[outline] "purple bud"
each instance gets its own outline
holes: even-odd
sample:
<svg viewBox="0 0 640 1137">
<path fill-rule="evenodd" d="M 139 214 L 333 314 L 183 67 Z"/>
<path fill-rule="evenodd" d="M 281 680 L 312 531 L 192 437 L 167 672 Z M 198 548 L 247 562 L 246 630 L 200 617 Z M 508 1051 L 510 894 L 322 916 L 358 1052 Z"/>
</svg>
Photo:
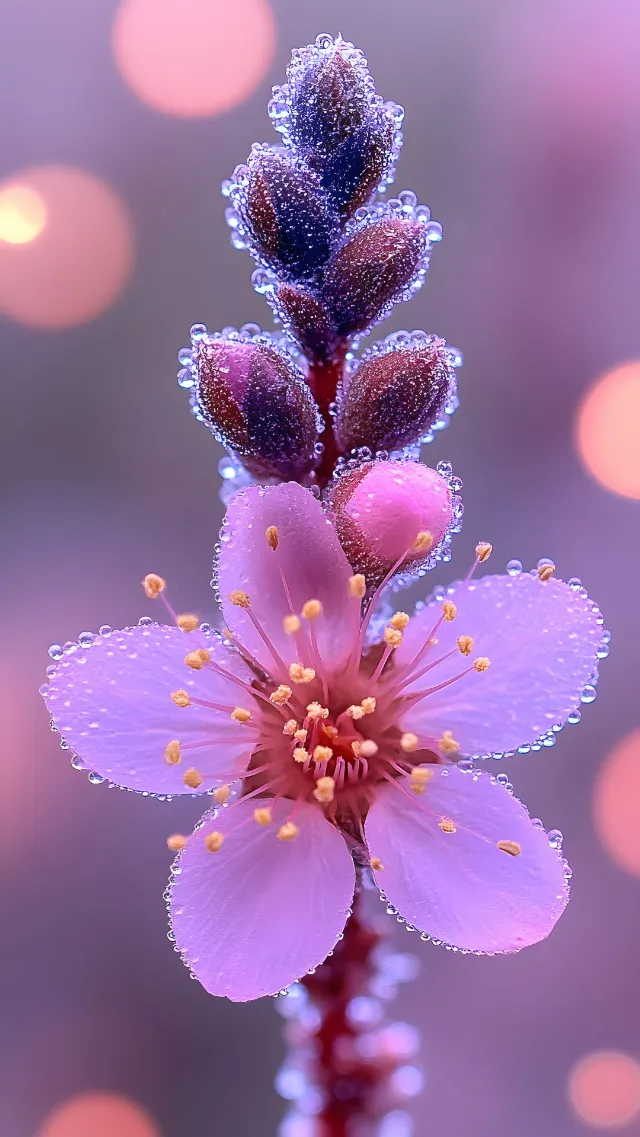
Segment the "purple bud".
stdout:
<svg viewBox="0 0 640 1137">
<path fill-rule="evenodd" d="M 339 221 L 319 183 L 318 177 L 299 160 L 269 149 L 254 149 L 249 161 L 249 183 L 238 195 L 236 204 L 244 225 L 255 247 L 255 252 L 282 276 L 293 279 L 303 279 L 311 276 L 327 262 L 340 235 Z"/>
<path fill-rule="evenodd" d="M 321 424 L 314 399 L 302 375 L 289 359 L 274 347 L 229 339 L 201 343 L 198 357 L 197 406 L 218 440 L 237 454 L 249 472 L 256 477 L 275 477 L 283 480 L 298 479 L 312 469 L 315 463 L 314 448 Z"/>
<path fill-rule="evenodd" d="M 295 336 L 309 361 L 324 361 L 329 358 L 335 346 L 337 338 L 335 329 L 326 310 L 313 294 L 299 286 L 283 282 L 276 290 L 274 306 L 278 315 L 290 332 Z"/>
<path fill-rule="evenodd" d="M 373 450 L 394 450 L 415 442 L 425 433 L 440 414 L 454 382 L 454 376 L 444 340 L 432 337 L 406 347 L 395 348 L 390 344 L 388 350 L 364 358 L 355 372 L 345 381 L 335 426 L 340 445 L 346 451 L 366 446 Z"/>
<path fill-rule="evenodd" d="M 321 183 L 332 205 L 343 218 L 348 218 L 361 206 L 367 204 L 382 182 L 390 160 L 393 144 L 393 130 L 390 122 L 383 117 L 375 125 L 365 124 L 347 138 L 323 163 L 321 171 Z"/>
<path fill-rule="evenodd" d="M 339 40 L 327 49 L 318 51 L 315 45 L 303 51 L 297 62 L 289 71 L 289 88 L 291 92 L 290 116 L 288 131 L 291 142 L 300 149 L 316 151 L 325 156 L 339 148 L 343 142 L 366 122 L 370 114 L 373 92 L 373 84 L 363 60 L 362 53 L 355 53 L 352 47 Z M 346 58 L 349 47 L 354 59 Z"/>
<path fill-rule="evenodd" d="M 326 271 L 323 296 L 334 318 L 339 335 L 346 337 L 362 331 L 384 316 L 394 302 L 407 297 L 403 295 L 419 278 L 426 265 L 429 243 L 424 223 L 394 217 L 373 222 L 359 232 L 340 249 Z"/>
</svg>

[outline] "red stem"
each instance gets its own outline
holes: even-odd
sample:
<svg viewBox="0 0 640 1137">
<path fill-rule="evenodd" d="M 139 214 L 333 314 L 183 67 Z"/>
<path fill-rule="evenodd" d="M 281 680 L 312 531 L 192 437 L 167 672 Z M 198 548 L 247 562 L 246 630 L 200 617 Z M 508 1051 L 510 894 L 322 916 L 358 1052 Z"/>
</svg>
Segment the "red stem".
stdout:
<svg viewBox="0 0 640 1137">
<path fill-rule="evenodd" d="M 330 405 L 335 402 L 338 385 L 343 376 L 347 345 L 343 344 L 331 359 L 323 363 L 314 363 L 309 366 L 308 381 L 325 423 L 325 427 L 320 439 L 324 446 L 321 462 L 316 472 L 319 484 L 323 489 L 331 478 L 336 461 L 340 454 L 333 428 L 333 419 L 329 412 Z"/>
</svg>

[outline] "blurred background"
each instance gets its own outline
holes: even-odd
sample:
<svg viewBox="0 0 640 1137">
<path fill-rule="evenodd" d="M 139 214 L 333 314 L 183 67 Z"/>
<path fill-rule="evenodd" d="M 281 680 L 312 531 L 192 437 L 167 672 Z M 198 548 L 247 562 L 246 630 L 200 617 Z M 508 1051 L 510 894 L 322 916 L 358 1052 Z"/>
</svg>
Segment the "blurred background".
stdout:
<svg viewBox="0 0 640 1137">
<path fill-rule="evenodd" d="M 367 54 L 380 94 L 406 106 L 405 145 L 396 188 L 413 187 L 445 227 L 424 289 L 380 330 L 424 328 L 462 347 L 461 410 L 423 455 L 430 464 L 448 458 L 465 482 L 466 525 L 454 545 L 454 573 L 465 571 L 478 538 L 494 542 L 494 567 L 551 556 L 564 579 L 579 575 L 604 612 L 614 637 L 595 703 L 552 749 L 512 760 L 508 772 L 533 813 L 562 830 L 575 875 L 572 904 L 549 940 L 514 957 L 468 958 L 415 942 L 422 976 L 403 990 L 396 1011 L 422 1030 L 426 1091 L 409 1104 L 417 1137 L 575 1137 L 598 1130 L 640 1136 L 640 764 L 638 563 L 640 480 L 640 7 L 629 0 L 276 0 L 4 0 L 0 52 L 2 103 L 0 191 L 0 436 L 1 584 L 0 705 L 2 717 L 0 820 L 5 859 L 2 883 L 0 1135 L 13 1137 L 270 1137 L 284 1109 L 271 1087 L 282 1053 L 279 1021 L 269 1000 L 242 1007 L 213 999 L 188 977 L 166 938 L 163 892 L 170 860 L 164 838 L 196 821 L 198 802 L 163 803 L 90 785 L 59 747 L 38 694 L 49 646 L 107 622 L 121 627 L 149 610 L 138 582 L 151 569 L 168 577 L 177 606 L 213 615 L 209 564 L 221 516 L 217 443 L 189 414 L 187 395 L 175 385 L 176 357 L 192 323 L 272 325 L 266 303 L 250 289 L 251 260 L 229 245 L 218 186 L 258 139 L 276 141 L 265 112 L 271 84 L 282 80 L 290 51 L 326 31 L 354 40 Z"/>
</svg>

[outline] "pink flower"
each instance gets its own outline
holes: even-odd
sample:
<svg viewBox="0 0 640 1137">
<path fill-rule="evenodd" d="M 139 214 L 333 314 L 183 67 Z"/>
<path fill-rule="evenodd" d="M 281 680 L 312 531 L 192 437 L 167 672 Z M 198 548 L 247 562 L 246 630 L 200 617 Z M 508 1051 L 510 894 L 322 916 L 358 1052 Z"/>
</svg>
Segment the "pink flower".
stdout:
<svg viewBox="0 0 640 1137">
<path fill-rule="evenodd" d="M 587 684 L 594 683 L 603 619 L 582 591 L 533 573 L 468 579 L 410 617 L 398 612 L 388 623 L 380 643 L 365 643 L 367 617 L 360 619 L 364 579 L 354 575 L 331 524 L 312 495 L 294 482 L 268 488 L 253 487 L 234 495 L 223 531 L 217 578 L 227 630 L 221 637 L 206 625 L 190 630 L 150 622 L 99 637 L 61 659 L 44 694 L 55 725 L 86 766 L 121 786 L 151 794 L 215 793 L 215 803 L 177 855 L 169 897 L 173 934 L 185 962 L 209 992 L 241 1001 L 280 991 L 322 961 L 337 943 L 349 913 L 358 865 L 370 865 L 376 883 L 404 919 L 433 937 L 469 952 L 512 952 L 547 936 L 567 903 L 566 866 L 559 849 L 499 778 L 454 764 L 464 758 L 498 756 L 537 745 L 573 715 Z"/>
</svg>

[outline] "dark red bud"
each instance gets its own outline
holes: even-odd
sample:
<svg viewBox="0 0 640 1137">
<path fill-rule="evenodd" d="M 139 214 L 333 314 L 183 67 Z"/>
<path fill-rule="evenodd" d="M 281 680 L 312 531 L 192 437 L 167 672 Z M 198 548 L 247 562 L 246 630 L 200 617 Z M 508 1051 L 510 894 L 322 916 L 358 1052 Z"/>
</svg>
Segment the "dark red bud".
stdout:
<svg viewBox="0 0 640 1137">
<path fill-rule="evenodd" d="M 326 310 L 317 298 L 310 292 L 297 285 L 282 283 L 276 290 L 276 303 L 278 314 L 299 343 L 306 357 L 311 361 L 324 361 L 330 357 L 337 340 L 335 328 Z"/>
</svg>

